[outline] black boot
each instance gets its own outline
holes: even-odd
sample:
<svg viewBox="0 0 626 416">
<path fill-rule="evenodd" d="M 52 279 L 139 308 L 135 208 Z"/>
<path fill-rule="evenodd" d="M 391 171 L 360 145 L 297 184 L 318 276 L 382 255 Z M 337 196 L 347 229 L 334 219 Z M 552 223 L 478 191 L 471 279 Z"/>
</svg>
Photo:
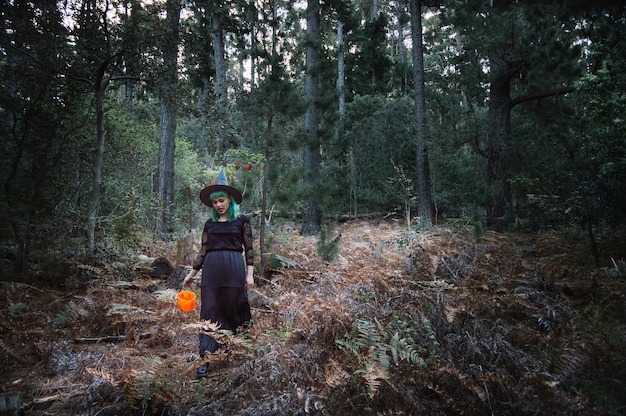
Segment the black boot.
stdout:
<svg viewBox="0 0 626 416">
<path fill-rule="evenodd" d="M 196 373 L 196 374 L 198 378 L 202 378 L 207 377 L 209 370 L 209 363 L 206 363 L 201 366 L 198 369 Z"/>
</svg>

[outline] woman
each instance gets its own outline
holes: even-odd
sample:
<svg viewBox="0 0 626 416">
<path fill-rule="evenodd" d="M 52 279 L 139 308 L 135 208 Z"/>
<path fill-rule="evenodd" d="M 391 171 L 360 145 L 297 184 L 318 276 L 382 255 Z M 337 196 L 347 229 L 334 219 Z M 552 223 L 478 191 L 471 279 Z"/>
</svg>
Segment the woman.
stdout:
<svg viewBox="0 0 626 416">
<path fill-rule="evenodd" d="M 200 194 L 201 201 L 211 208 L 211 217 L 204 225 L 201 248 L 195 260 L 191 271 L 183 281 L 185 287 L 191 286 L 198 271 L 202 268 L 201 283 L 201 307 L 200 318 L 219 324 L 221 329 L 226 329 L 235 332 L 240 326 L 248 324 L 251 319 L 251 313 L 247 295 L 246 286 L 254 285 L 253 274 L 254 262 L 252 230 L 250 220 L 247 216 L 240 214 L 239 205 L 242 200 L 242 195 L 238 190 L 228 185 L 223 168 L 215 184 L 205 187 Z M 201 358 L 205 358 L 205 354 L 217 351 L 221 346 L 214 338 L 202 332 L 199 337 L 199 353 Z M 208 363 L 206 362 L 197 371 L 198 377 L 205 377 L 208 373 Z"/>
</svg>

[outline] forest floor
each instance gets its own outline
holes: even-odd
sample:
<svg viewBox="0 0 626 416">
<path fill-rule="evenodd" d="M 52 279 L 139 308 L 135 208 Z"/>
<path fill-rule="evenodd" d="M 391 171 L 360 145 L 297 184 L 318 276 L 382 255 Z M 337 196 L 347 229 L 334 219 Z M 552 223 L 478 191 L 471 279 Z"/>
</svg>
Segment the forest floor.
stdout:
<svg viewBox="0 0 626 416">
<path fill-rule="evenodd" d="M 191 314 L 180 311 L 175 304 L 185 270 L 183 266 L 165 278 L 154 277 L 136 255 L 126 259 L 111 251 L 100 255 L 98 265 L 86 266 L 70 257 L 54 262 L 66 264 L 70 275 L 60 283 L 46 264 L 34 265 L 29 283 L 0 281 L 0 414 L 33 415 L 432 415 L 626 415 L 626 296 L 624 250 L 613 241 L 598 240 L 607 267 L 593 267 L 586 240 L 573 233 L 498 234 L 486 232 L 477 239 L 465 227 L 438 227 L 427 233 L 410 233 L 399 223 L 388 221 L 353 221 L 336 226 L 329 237 L 341 234 L 338 256 L 328 264 L 317 253 L 318 237 L 302 237 L 294 224 L 274 225 L 271 231 L 273 257 L 280 263 L 266 280 L 249 291 L 254 323 L 251 329 L 237 335 L 219 334 L 229 348 L 210 357 L 210 376 L 197 380 L 197 333 L 205 323 L 199 321 L 199 304 Z M 152 248 L 152 255 L 177 259 L 176 247 Z"/>
</svg>

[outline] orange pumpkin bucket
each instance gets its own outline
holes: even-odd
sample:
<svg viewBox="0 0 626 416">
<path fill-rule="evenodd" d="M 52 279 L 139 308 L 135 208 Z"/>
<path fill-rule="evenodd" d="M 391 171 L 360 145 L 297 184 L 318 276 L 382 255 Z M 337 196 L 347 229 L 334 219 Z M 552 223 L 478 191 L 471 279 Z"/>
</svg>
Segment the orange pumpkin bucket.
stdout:
<svg viewBox="0 0 626 416">
<path fill-rule="evenodd" d="M 195 307 L 196 295 L 193 291 L 181 291 L 178 295 L 178 307 L 181 311 L 185 312 L 189 312 L 193 311 Z"/>
</svg>

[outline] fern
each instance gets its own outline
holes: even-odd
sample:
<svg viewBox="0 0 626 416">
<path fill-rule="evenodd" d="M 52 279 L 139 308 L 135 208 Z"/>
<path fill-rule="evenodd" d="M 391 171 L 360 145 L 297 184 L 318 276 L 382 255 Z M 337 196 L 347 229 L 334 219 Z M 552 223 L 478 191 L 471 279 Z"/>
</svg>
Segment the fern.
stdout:
<svg viewBox="0 0 626 416">
<path fill-rule="evenodd" d="M 30 361 L 27 356 L 24 356 L 21 351 L 5 342 L 0 338 L 0 351 L 4 353 L 7 357 L 12 358 L 22 363 L 27 363 Z"/>
<path fill-rule="evenodd" d="M 425 368 L 426 363 L 419 353 L 419 349 L 410 337 L 405 337 L 398 331 L 392 333 L 386 329 L 382 323 L 376 319 L 372 322 L 367 320 L 358 320 L 354 323 L 351 333 L 335 340 L 336 344 L 349 355 L 357 359 L 359 365 L 353 374 L 365 380 L 368 396 L 373 397 L 379 389 L 381 381 L 388 379 L 388 373 L 392 363 L 397 367 L 402 361 Z"/>
<path fill-rule="evenodd" d="M 361 347 L 358 343 L 357 339 L 351 338 L 347 336 L 341 339 L 336 339 L 335 341 L 340 348 L 348 352 L 349 354 L 357 357 L 360 356 Z"/>
<path fill-rule="evenodd" d="M 142 359 L 145 368 L 144 372 L 136 377 L 137 385 L 137 390 L 139 395 L 138 399 L 140 399 L 143 406 L 152 399 L 157 383 L 156 376 L 157 370 L 160 363 L 160 358 L 157 356 L 147 356 Z"/>
<path fill-rule="evenodd" d="M 68 325 L 79 318 L 80 315 L 73 302 L 64 305 L 62 310 L 55 316 L 53 320 L 52 325 L 55 329 Z"/>
<path fill-rule="evenodd" d="M 157 356 L 147 356 L 142 359 L 143 363 L 144 371 L 136 376 L 132 385 L 133 397 L 137 400 L 141 402 L 141 406 L 145 411 L 149 406 L 153 413 L 163 403 L 169 403 L 181 400 L 176 395 L 173 389 L 167 384 L 167 379 L 162 376 L 159 370 L 162 360 Z"/>
</svg>

